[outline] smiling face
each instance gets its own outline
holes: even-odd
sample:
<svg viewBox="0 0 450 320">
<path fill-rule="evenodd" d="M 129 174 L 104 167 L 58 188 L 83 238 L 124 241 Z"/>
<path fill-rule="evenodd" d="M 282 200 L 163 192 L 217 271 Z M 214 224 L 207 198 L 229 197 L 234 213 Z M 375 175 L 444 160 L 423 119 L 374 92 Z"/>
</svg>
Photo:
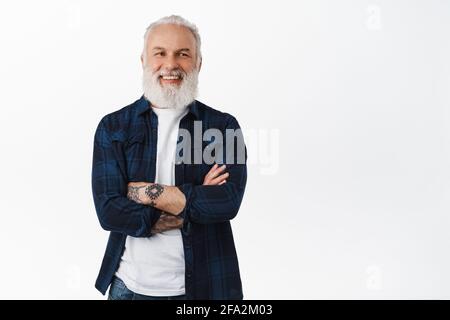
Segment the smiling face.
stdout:
<svg viewBox="0 0 450 320">
<path fill-rule="evenodd" d="M 195 37 L 189 29 L 183 26 L 172 24 L 162 24 L 151 30 L 147 36 L 147 46 L 144 53 L 145 57 L 141 57 L 143 66 L 151 69 L 153 73 L 159 73 L 158 81 L 162 86 L 171 85 L 175 85 L 180 86 L 187 74 L 194 71 L 198 62 L 197 57 Z"/>
<path fill-rule="evenodd" d="M 141 58 L 143 66 L 143 85 L 144 95 L 151 103 L 153 107 L 162 108 L 183 108 L 192 102 L 197 97 L 198 74 L 200 69 L 201 63 L 197 57 L 195 37 L 187 27 L 172 24 L 164 24 L 156 26 L 152 29 L 147 36 L 147 44 L 145 49 Z"/>
</svg>

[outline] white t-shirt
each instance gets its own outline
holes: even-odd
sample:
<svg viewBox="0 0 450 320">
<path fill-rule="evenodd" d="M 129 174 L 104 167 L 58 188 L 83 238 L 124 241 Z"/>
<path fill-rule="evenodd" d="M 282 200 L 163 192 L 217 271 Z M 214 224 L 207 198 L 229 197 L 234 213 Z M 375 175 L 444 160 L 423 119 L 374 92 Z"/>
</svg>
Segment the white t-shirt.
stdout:
<svg viewBox="0 0 450 320">
<path fill-rule="evenodd" d="M 124 252 L 116 275 L 124 282 L 128 289 L 136 293 L 151 296 L 173 296 L 185 294 L 185 263 L 182 237 L 180 229 L 175 229 L 153 235 L 147 238 L 138 238 L 127 236 Z M 180 120 L 188 111 L 186 107 L 182 109 L 168 109 L 152 108 L 158 117 L 157 159 L 156 164 L 156 175 L 155 182 L 167 185 L 175 185 L 175 154 Z"/>
</svg>

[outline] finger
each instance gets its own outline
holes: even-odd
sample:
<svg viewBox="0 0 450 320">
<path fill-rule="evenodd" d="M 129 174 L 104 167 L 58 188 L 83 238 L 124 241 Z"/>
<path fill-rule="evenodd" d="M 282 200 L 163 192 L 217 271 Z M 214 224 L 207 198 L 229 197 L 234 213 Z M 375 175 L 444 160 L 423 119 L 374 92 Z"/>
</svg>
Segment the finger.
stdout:
<svg viewBox="0 0 450 320">
<path fill-rule="evenodd" d="M 211 180 L 210 183 L 212 185 L 217 185 L 224 180 L 229 177 L 229 173 L 227 173 L 229 172 L 225 173 L 221 175 L 216 178 Z"/>
<path fill-rule="evenodd" d="M 208 174 L 208 177 L 211 178 L 215 178 L 217 176 L 226 169 L 226 165 L 223 165 L 219 167 L 218 164 L 215 164 L 212 168 Z"/>
<path fill-rule="evenodd" d="M 175 229 L 179 229 L 182 227 L 184 219 L 177 219 L 176 221 L 164 222 L 157 222 L 151 230 L 152 232 L 157 233 Z"/>
<path fill-rule="evenodd" d="M 171 221 L 167 224 L 167 227 L 172 228 L 178 228 L 183 225 L 183 220 L 181 219 L 175 219 Z"/>
<path fill-rule="evenodd" d="M 220 174 L 226 169 L 226 165 L 221 165 L 223 166 L 218 167 L 215 171 L 211 173 L 210 178 L 214 178 L 218 176 Z"/>
<path fill-rule="evenodd" d="M 214 171 L 218 168 L 218 164 L 214 164 L 213 166 L 206 175 L 205 177 L 209 177 L 212 173 L 213 174 Z"/>
<path fill-rule="evenodd" d="M 222 165 L 215 170 L 215 174 L 217 174 L 224 171 L 226 169 L 226 165 L 224 164 Z"/>
<path fill-rule="evenodd" d="M 159 227 L 155 225 L 155 226 L 152 227 L 151 232 L 153 234 L 155 234 L 161 232 L 161 228 L 159 228 Z"/>
<path fill-rule="evenodd" d="M 218 184 L 218 185 L 222 185 L 222 184 L 226 183 L 226 180 L 223 180 L 223 181 Z"/>
<path fill-rule="evenodd" d="M 213 179 L 208 180 L 206 184 L 205 182 L 205 185 L 217 185 L 229 176 L 229 173 L 225 173 Z"/>
<path fill-rule="evenodd" d="M 170 215 L 164 215 L 166 216 L 161 216 L 159 220 L 158 220 L 156 224 L 158 224 L 162 226 L 163 228 L 177 226 L 182 225 L 184 220 L 181 218 L 176 216 Z"/>
<path fill-rule="evenodd" d="M 216 178 L 220 173 L 224 172 L 225 168 L 226 170 L 226 165 L 221 165 L 223 166 L 219 167 L 215 170 L 211 170 L 205 177 L 203 185 L 214 185 L 214 183 L 211 183 L 211 180 Z"/>
<path fill-rule="evenodd" d="M 217 168 L 217 164 L 215 164 L 209 171 L 205 176 L 204 178 L 203 185 L 208 185 L 209 179 L 210 181 L 211 176 L 216 169 Z"/>
<path fill-rule="evenodd" d="M 164 227 L 169 227 L 173 225 L 175 225 L 179 223 L 177 219 L 173 217 L 167 216 L 168 217 L 164 217 L 160 222 L 163 228 Z"/>
<path fill-rule="evenodd" d="M 177 221 L 176 224 L 175 223 L 172 227 L 172 229 L 179 229 L 183 226 L 183 222 L 181 221 Z"/>
</svg>

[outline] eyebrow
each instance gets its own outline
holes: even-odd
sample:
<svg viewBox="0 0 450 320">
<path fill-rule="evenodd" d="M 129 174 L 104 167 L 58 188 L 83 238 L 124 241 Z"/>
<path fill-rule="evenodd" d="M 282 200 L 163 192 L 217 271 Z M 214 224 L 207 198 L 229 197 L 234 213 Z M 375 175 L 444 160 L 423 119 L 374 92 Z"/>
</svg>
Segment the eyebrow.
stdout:
<svg viewBox="0 0 450 320">
<path fill-rule="evenodd" d="M 175 51 L 177 52 L 186 51 L 190 52 L 191 50 L 188 48 L 182 48 Z M 165 48 L 161 47 L 155 47 L 151 49 L 154 51 L 157 50 L 166 50 Z"/>
</svg>

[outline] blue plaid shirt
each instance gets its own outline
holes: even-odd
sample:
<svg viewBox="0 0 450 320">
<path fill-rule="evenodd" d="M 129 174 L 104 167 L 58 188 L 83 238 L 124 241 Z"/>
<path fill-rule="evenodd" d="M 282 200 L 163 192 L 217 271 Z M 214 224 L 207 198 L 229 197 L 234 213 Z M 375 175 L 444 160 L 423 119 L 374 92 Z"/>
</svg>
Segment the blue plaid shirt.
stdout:
<svg viewBox="0 0 450 320">
<path fill-rule="evenodd" d="M 150 237 L 152 227 L 159 218 L 161 211 L 153 207 L 137 203 L 127 198 L 127 182 L 153 182 L 155 178 L 157 141 L 157 116 L 151 109 L 148 101 L 143 96 L 133 103 L 102 118 L 95 132 L 92 173 L 92 191 L 97 215 L 102 228 L 110 232 L 108 243 L 96 284 L 96 288 L 104 295 L 119 265 L 124 249 L 127 236 L 138 237 Z M 238 263 L 230 222 L 237 214 L 244 194 L 247 176 L 246 163 L 239 165 L 235 155 L 234 164 L 227 164 L 227 170 L 230 174 L 225 184 L 218 186 L 202 186 L 203 179 L 212 166 L 208 164 L 180 163 L 175 165 L 175 183 L 186 196 L 186 206 L 181 215 L 184 219 L 184 224 L 181 230 L 185 257 L 185 281 L 186 295 L 188 299 L 242 299 L 243 295 Z M 202 121 L 203 132 L 210 128 L 219 129 L 226 140 L 225 129 L 239 129 L 238 121 L 229 114 L 218 111 L 196 100 L 188 106 L 189 111 L 180 122 L 180 128 L 187 129 L 194 138 L 194 121 Z M 223 152 L 223 159 L 215 159 L 217 163 L 225 163 L 226 152 Z M 209 142 L 203 141 L 201 146 L 203 151 Z M 191 154 L 194 155 L 196 145 L 192 143 Z M 245 163 L 248 156 L 245 152 Z"/>
</svg>

